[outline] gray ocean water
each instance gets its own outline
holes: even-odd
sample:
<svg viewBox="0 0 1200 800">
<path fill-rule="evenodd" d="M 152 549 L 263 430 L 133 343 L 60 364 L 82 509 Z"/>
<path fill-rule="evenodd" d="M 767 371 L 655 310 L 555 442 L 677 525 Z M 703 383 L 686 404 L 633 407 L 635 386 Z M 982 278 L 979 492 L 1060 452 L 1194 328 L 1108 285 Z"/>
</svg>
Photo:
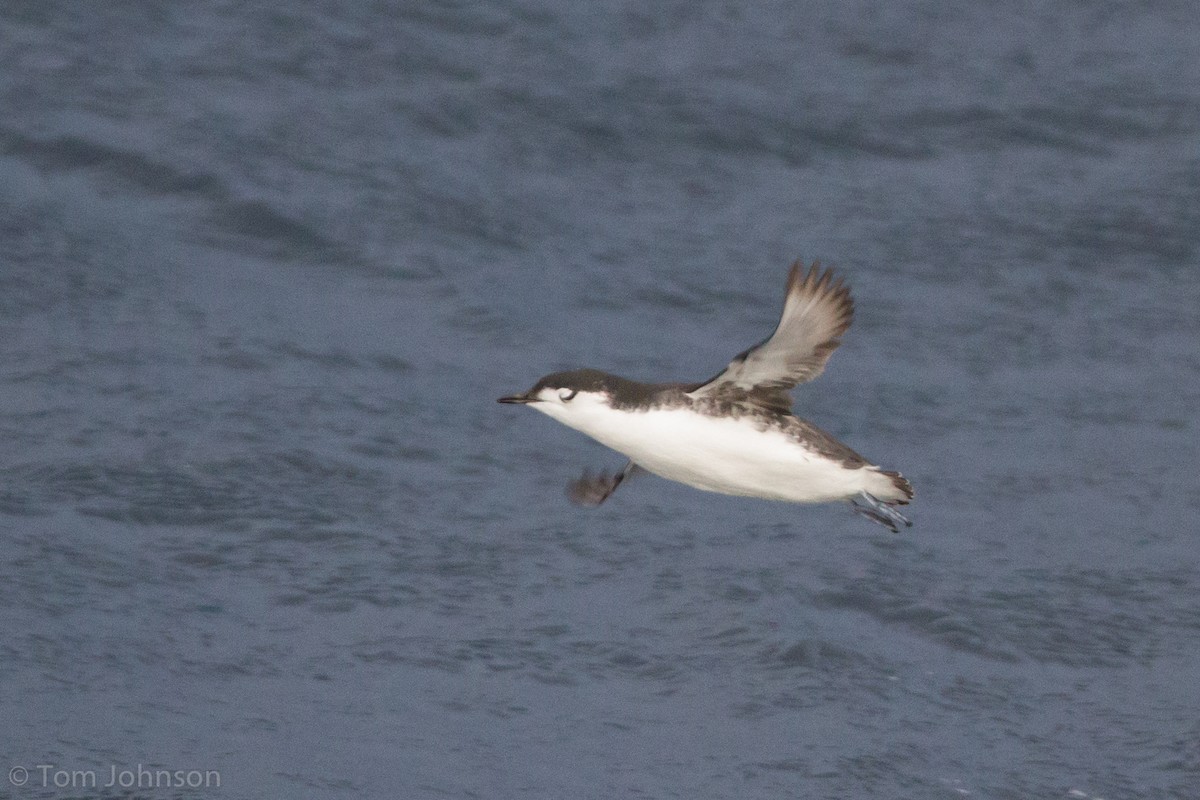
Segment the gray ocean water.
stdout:
<svg viewBox="0 0 1200 800">
<path fill-rule="evenodd" d="M 0 7 L 0 751 L 0 797 L 441 798 L 1198 798 L 1200 788 L 1200 18 L 1193 3 L 583 3 L 507 0 L 481 3 L 8 3 Z M 837 506 L 801 507 L 705 494 L 652 477 L 633 482 L 596 511 L 568 505 L 562 488 L 585 468 L 619 468 L 623 459 L 537 414 L 493 402 L 554 370 L 589 365 L 640 379 L 702 380 L 774 326 L 787 267 L 797 256 L 837 265 L 855 291 L 858 318 L 821 379 L 797 391 L 797 411 L 916 485 L 912 529 L 895 536 Z"/>
</svg>

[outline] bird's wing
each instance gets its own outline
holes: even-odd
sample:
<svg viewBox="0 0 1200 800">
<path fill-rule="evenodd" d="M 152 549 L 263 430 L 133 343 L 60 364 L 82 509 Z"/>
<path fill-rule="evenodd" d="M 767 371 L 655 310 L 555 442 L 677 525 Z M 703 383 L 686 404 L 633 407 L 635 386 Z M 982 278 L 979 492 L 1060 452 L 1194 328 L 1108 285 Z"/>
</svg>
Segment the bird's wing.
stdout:
<svg viewBox="0 0 1200 800">
<path fill-rule="evenodd" d="M 853 302 L 848 287 L 829 270 L 821 271 L 817 262 L 805 273 L 799 260 L 791 268 L 780 322 L 771 336 L 735 357 L 721 373 L 689 392 L 694 399 L 729 397 L 787 413 L 791 405 L 787 392 L 797 384 L 811 380 L 821 374 L 832 352 L 840 343 L 840 337 L 850 326 L 853 315 Z"/>
<path fill-rule="evenodd" d="M 567 495 L 572 502 L 578 505 L 592 507 L 598 506 L 610 497 L 626 478 L 643 470 L 632 461 L 629 461 L 620 472 L 612 474 L 600 473 L 594 475 L 589 471 L 585 471 L 582 476 L 569 484 L 567 488 Z"/>
</svg>

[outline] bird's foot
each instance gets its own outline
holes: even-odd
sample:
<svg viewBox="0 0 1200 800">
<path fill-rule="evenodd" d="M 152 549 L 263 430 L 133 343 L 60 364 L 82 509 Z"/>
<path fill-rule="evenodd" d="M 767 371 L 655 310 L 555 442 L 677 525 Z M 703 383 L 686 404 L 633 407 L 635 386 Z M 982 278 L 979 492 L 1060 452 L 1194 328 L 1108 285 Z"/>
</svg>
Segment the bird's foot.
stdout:
<svg viewBox="0 0 1200 800">
<path fill-rule="evenodd" d="M 856 512 L 869 519 L 888 528 L 894 533 L 899 532 L 899 524 L 911 528 L 912 522 L 900 513 L 891 505 L 879 499 L 865 491 L 860 491 L 859 495 L 849 500 L 851 506 Z"/>
</svg>

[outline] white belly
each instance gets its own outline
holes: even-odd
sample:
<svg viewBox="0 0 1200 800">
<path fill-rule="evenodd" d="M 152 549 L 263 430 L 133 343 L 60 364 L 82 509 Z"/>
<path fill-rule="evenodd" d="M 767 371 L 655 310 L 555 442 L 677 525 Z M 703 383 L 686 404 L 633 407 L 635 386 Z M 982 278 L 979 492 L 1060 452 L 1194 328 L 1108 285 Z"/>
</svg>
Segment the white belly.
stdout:
<svg viewBox="0 0 1200 800">
<path fill-rule="evenodd" d="M 758 430 L 750 418 L 734 419 L 706 416 L 679 409 L 624 412 L 598 406 L 583 413 L 564 414 L 553 406 L 540 410 L 625 455 L 644 468 L 663 477 L 707 491 L 796 502 L 821 502 L 851 498 L 863 489 L 884 499 L 895 493 L 890 480 L 873 467 L 845 468 L 839 462 L 809 451 L 778 429 Z"/>
</svg>

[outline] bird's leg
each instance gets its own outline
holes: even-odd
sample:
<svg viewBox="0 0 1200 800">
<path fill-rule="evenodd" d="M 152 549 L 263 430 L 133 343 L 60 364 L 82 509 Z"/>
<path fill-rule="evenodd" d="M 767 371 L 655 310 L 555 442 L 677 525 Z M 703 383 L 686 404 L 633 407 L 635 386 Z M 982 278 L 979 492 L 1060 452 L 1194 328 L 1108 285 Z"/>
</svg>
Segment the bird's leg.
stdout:
<svg viewBox="0 0 1200 800">
<path fill-rule="evenodd" d="M 851 506 L 858 513 L 877 523 L 889 528 L 894 533 L 898 532 L 898 525 L 902 524 L 907 527 L 911 527 L 913 523 L 888 504 L 865 491 L 860 491 L 858 496 L 850 499 Z"/>
<path fill-rule="evenodd" d="M 576 504 L 589 507 L 596 507 L 603 503 L 617 488 L 626 478 L 640 469 L 634 462 L 629 461 L 621 471 L 614 474 L 599 473 L 593 476 L 588 470 L 578 479 L 567 485 L 567 494 L 570 500 Z"/>
</svg>

